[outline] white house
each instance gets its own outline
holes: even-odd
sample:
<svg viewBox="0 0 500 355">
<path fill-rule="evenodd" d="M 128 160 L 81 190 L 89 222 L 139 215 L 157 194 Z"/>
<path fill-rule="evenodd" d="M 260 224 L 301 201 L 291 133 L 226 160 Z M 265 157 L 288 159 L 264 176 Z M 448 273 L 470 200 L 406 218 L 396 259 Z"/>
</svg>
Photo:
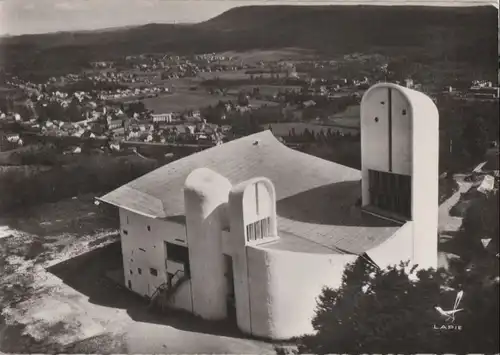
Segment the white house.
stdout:
<svg viewBox="0 0 500 355">
<path fill-rule="evenodd" d="M 280 143 L 268 130 L 202 151 L 166 165 L 103 196 L 100 200 L 119 207 L 125 283 L 133 292 L 157 299 L 173 307 L 186 310 L 207 319 L 233 318 L 240 329 L 248 334 L 275 339 L 286 339 L 313 331 L 311 323 L 318 296 L 324 286 L 336 287 L 340 285 L 344 267 L 361 256 L 383 267 L 407 260 L 422 267 L 437 267 L 438 179 L 438 112 L 432 101 L 424 94 L 392 84 L 376 84 L 365 93 L 361 106 L 361 130 L 362 170 L 356 170 L 293 150 Z"/>
<path fill-rule="evenodd" d="M 152 117 L 153 122 L 165 122 L 169 123 L 172 122 L 173 118 L 173 114 L 171 113 L 164 113 L 160 114 L 153 114 Z"/>
</svg>

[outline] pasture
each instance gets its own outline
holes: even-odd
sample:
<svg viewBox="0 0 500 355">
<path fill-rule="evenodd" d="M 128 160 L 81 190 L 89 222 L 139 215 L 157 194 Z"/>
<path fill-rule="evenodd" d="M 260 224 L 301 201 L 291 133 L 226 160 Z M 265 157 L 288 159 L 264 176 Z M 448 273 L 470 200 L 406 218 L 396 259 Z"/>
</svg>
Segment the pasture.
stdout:
<svg viewBox="0 0 500 355">
<path fill-rule="evenodd" d="M 302 90 L 300 86 L 282 85 L 284 86 L 278 85 L 261 85 L 257 84 L 255 85 L 243 85 L 233 88 L 233 90 L 252 92 L 254 88 L 258 88 L 261 95 L 268 96 L 272 96 L 277 94 L 280 92 L 284 92 L 287 90 L 298 91 Z"/>
<path fill-rule="evenodd" d="M 284 60 L 292 61 L 295 60 L 303 60 L 309 58 L 313 56 L 312 52 L 303 49 L 295 48 L 281 48 L 283 49 L 267 50 L 251 50 L 243 52 L 230 51 L 221 53 L 219 54 L 224 56 L 233 57 L 233 61 L 240 61 L 246 64 L 253 64 L 257 63 L 261 61 L 268 62 Z"/>
<path fill-rule="evenodd" d="M 178 92 L 171 94 L 158 96 L 158 97 L 144 99 L 143 101 L 147 109 L 152 110 L 156 113 L 175 112 L 181 112 L 187 110 L 201 109 L 210 105 L 215 105 L 220 101 L 224 101 L 235 100 L 235 96 L 211 95 L 205 92 L 193 91 L 189 91 L 187 92 Z M 255 107 L 259 107 L 265 105 L 276 105 L 276 103 L 262 100 L 250 100 L 250 104 Z"/>
</svg>

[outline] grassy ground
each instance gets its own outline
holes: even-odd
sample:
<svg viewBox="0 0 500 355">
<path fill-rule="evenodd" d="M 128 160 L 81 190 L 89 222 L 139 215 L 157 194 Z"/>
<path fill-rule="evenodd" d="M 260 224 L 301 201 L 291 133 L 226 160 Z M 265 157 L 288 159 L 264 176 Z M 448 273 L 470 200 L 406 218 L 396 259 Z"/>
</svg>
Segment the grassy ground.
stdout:
<svg viewBox="0 0 500 355">
<path fill-rule="evenodd" d="M 179 112 L 192 109 L 200 109 L 211 105 L 215 105 L 220 101 L 236 100 L 234 96 L 211 95 L 201 91 L 197 92 L 179 92 L 169 95 L 165 95 L 154 98 L 148 98 L 143 100 L 144 103 L 147 109 L 150 109 L 157 113 L 170 112 Z M 255 106 L 261 106 L 265 104 L 274 105 L 277 103 L 260 100 L 251 100 L 250 103 Z"/>
<path fill-rule="evenodd" d="M 242 85 L 231 89 L 241 90 L 239 91 L 244 90 L 251 93 L 254 88 L 259 88 L 259 91 L 261 95 L 271 96 L 275 95 L 281 91 L 282 92 L 283 92 L 287 89 L 292 90 L 299 90 L 302 88 L 299 86 L 295 86 L 285 85 L 281 86 L 277 85 L 261 85 L 255 84 L 257 85 L 248 84 L 250 85 Z"/>
<path fill-rule="evenodd" d="M 284 49 L 266 50 L 253 50 L 242 52 L 230 51 L 221 53 L 221 55 L 233 57 L 235 62 L 242 61 L 246 64 L 254 64 L 260 61 L 269 61 L 292 60 L 302 60 L 313 57 L 312 52 L 303 49 L 293 48 L 282 48 Z"/>
<path fill-rule="evenodd" d="M 207 93 L 189 92 L 182 92 L 169 95 L 165 95 L 154 98 L 148 98 L 143 100 L 144 103 L 147 109 L 150 109 L 157 113 L 182 111 L 192 109 L 197 109 L 211 105 L 217 104 L 220 100 L 224 100 L 224 96 L 211 95 Z"/>
<path fill-rule="evenodd" d="M 264 78 L 272 78 L 271 74 L 247 74 L 245 70 L 241 70 L 237 71 L 214 72 L 200 73 L 198 76 L 204 80 L 209 80 L 213 79 L 218 78 L 222 80 L 250 80 L 252 76 L 254 77 L 258 76 Z"/>
</svg>

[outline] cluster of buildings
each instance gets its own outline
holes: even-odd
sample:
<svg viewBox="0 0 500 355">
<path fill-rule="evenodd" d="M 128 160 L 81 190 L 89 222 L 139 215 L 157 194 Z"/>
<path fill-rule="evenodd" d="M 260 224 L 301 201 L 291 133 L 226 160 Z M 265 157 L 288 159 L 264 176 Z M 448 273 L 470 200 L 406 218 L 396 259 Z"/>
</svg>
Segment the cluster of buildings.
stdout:
<svg viewBox="0 0 500 355">
<path fill-rule="evenodd" d="M 483 81 L 475 80 L 467 90 L 458 90 L 452 86 L 446 86 L 443 91 L 443 94 L 460 99 L 474 99 L 497 100 L 500 98 L 500 88 L 489 81 Z"/>
<path fill-rule="evenodd" d="M 200 73 L 205 73 L 240 70 L 244 67 L 240 65 L 234 65 L 223 63 L 232 61 L 235 58 L 218 55 L 214 53 L 209 53 L 200 55 L 186 56 L 158 55 L 127 56 L 124 70 L 128 69 L 145 73 L 157 73 L 156 78 L 163 79 L 176 79 L 186 77 L 193 77 Z"/>
<path fill-rule="evenodd" d="M 216 124 L 211 124 L 201 119 L 197 121 L 193 119 L 188 122 L 184 121 L 156 122 L 131 119 L 126 125 L 124 141 L 133 142 L 158 143 L 163 144 L 176 143 L 210 145 L 222 144 L 232 127 L 226 125 L 220 126 Z"/>
<path fill-rule="evenodd" d="M 165 87 L 157 86 L 156 87 L 134 88 L 121 89 L 117 89 L 113 91 L 104 91 L 98 95 L 98 99 L 105 100 L 128 99 L 136 97 L 146 98 L 149 97 L 156 97 L 163 93 L 167 93 L 171 90 Z"/>
</svg>

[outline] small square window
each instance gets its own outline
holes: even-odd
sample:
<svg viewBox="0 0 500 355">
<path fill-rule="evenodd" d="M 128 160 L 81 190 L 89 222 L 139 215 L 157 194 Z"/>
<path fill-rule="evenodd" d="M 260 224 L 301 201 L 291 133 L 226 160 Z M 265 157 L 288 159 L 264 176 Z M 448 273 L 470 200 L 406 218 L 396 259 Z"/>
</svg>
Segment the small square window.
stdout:
<svg viewBox="0 0 500 355">
<path fill-rule="evenodd" d="M 402 115 L 406 115 L 406 111 L 404 108 L 402 111 Z"/>
<path fill-rule="evenodd" d="M 154 268 L 150 268 L 150 274 L 154 276 L 158 276 L 158 272 L 157 269 Z"/>
<path fill-rule="evenodd" d="M 138 268 L 138 274 L 141 275 L 142 275 L 142 269 L 140 268 Z"/>
<path fill-rule="evenodd" d="M 151 231 L 151 228 L 148 224 L 147 229 L 149 231 Z"/>
<path fill-rule="evenodd" d="M 133 271 L 131 270 L 129 270 L 131 275 L 133 274 Z"/>
<path fill-rule="evenodd" d="M 126 235 L 128 235 L 128 231 L 127 230 L 123 230 L 123 234 Z"/>
</svg>

